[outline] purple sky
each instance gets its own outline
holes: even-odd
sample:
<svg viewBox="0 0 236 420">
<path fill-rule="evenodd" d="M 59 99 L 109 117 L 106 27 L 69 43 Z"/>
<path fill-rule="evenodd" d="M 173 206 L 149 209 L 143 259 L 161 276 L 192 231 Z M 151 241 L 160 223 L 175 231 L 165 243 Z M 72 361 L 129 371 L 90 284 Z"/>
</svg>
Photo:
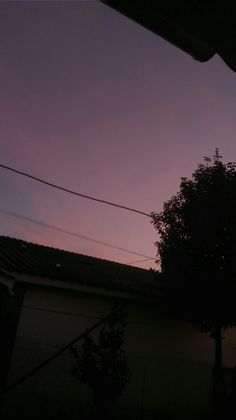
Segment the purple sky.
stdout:
<svg viewBox="0 0 236 420">
<path fill-rule="evenodd" d="M 217 57 L 204 64 L 194 61 L 191 57 L 145 29 L 101 3 L 93 1 L 63 2 L 9 2 L 0 1 L 0 162 L 89 195 L 116 202 L 148 212 L 161 210 L 163 202 L 177 192 L 181 176 L 190 176 L 204 156 L 211 156 L 217 146 L 226 161 L 236 161 L 236 75 Z M 156 233 L 148 218 L 71 196 L 1 170 L 1 207 L 74 232 L 154 257 Z M 0 213 L 1 234 L 125 263 L 138 260 L 135 256 L 12 218 Z M 148 268 L 154 265 L 150 261 L 137 266 Z"/>
</svg>

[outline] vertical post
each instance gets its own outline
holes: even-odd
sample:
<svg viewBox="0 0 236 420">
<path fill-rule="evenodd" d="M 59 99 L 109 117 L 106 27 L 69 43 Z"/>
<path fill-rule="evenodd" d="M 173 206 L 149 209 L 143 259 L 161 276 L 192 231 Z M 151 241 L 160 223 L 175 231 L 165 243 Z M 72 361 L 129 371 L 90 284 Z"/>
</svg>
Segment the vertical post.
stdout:
<svg viewBox="0 0 236 420">
<path fill-rule="evenodd" d="M 12 295 L 10 294 L 8 289 L 6 286 L 0 285 L 0 327 L 1 347 L 0 370 L 0 396 L 3 390 L 6 386 L 8 373 L 9 369 L 14 346 L 17 329 L 21 311 L 25 288 L 21 282 L 15 282 Z"/>
<path fill-rule="evenodd" d="M 223 372 L 222 349 L 222 332 L 220 324 L 216 322 L 214 334 L 215 346 L 215 361 L 213 369 L 213 400 L 215 416 L 216 419 L 221 419 L 223 414 L 224 396 L 224 383 Z"/>
<path fill-rule="evenodd" d="M 144 418 L 144 396 L 145 392 L 146 378 L 147 368 L 145 365 L 144 369 L 142 382 L 141 399 L 140 416 L 140 420 L 143 420 Z"/>
<path fill-rule="evenodd" d="M 215 329 L 215 368 L 219 370 L 222 370 L 222 334 L 221 327 L 217 322 Z"/>
</svg>

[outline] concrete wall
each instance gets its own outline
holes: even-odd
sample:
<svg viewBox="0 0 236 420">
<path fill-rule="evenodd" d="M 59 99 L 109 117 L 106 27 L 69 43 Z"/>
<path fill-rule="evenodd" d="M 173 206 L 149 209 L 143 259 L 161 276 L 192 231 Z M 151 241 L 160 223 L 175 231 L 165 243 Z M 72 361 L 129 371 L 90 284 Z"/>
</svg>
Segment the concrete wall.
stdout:
<svg viewBox="0 0 236 420">
<path fill-rule="evenodd" d="M 117 403 L 116 415 L 117 419 L 162 419 L 186 418 L 191 419 L 207 418 L 211 408 L 211 369 L 213 361 L 213 341 L 205 334 L 200 333 L 187 323 L 163 313 L 154 305 L 127 300 L 126 307 L 128 314 L 128 322 L 126 330 L 126 350 L 132 378 L 123 395 Z M 109 312 L 114 299 L 106 296 L 76 292 L 28 284 L 21 315 L 8 380 L 9 386 L 68 342 L 84 331 L 87 327 L 91 326 L 102 316 Z M 91 397 L 89 389 L 72 377 L 70 370 L 75 360 L 68 349 L 64 354 L 20 385 L 5 395 L 2 403 L 3 418 L 10 419 L 18 416 L 30 419 L 55 418 L 86 419 L 89 415 Z M 224 342 L 225 364 L 233 363 L 233 348 L 236 342 L 233 332 Z"/>
</svg>

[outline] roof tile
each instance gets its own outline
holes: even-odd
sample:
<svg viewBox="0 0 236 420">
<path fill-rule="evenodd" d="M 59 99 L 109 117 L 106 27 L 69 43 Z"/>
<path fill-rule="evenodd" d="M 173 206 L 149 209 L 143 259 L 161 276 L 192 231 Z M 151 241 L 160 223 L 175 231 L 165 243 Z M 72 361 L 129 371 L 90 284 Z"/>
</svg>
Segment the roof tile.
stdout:
<svg viewBox="0 0 236 420">
<path fill-rule="evenodd" d="M 18 272 L 16 273 L 26 274 L 85 284 L 88 284 L 109 289 L 116 289 L 149 295 L 158 294 L 158 282 L 152 271 L 126 265 L 89 256 L 28 242 L 15 238 L 0 236 L 0 268 L 6 270 L 11 273 Z"/>
</svg>

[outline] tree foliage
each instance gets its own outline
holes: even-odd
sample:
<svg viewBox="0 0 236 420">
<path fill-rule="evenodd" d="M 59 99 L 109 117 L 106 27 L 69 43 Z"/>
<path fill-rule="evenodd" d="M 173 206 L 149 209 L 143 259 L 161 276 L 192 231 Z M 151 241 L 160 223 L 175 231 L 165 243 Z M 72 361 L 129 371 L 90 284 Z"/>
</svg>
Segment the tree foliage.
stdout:
<svg viewBox="0 0 236 420">
<path fill-rule="evenodd" d="M 210 158 L 206 158 L 206 164 L 200 164 L 190 179 L 182 177 L 179 192 L 164 204 L 163 211 L 159 213 L 152 213 L 152 221 L 159 234 L 159 238 L 156 244 L 161 263 L 162 273 L 170 287 L 168 289 L 170 303 L 180 308 L 205 330 L 209 331 L 214 330 L 216 323 L 223 327 L 234 325 L 236 320 L 235 305 L 236 277 L 236 164 L 231 162 L 223 164 L 216 148 L 213 164 L 209 165 Z"/>
</svg>

